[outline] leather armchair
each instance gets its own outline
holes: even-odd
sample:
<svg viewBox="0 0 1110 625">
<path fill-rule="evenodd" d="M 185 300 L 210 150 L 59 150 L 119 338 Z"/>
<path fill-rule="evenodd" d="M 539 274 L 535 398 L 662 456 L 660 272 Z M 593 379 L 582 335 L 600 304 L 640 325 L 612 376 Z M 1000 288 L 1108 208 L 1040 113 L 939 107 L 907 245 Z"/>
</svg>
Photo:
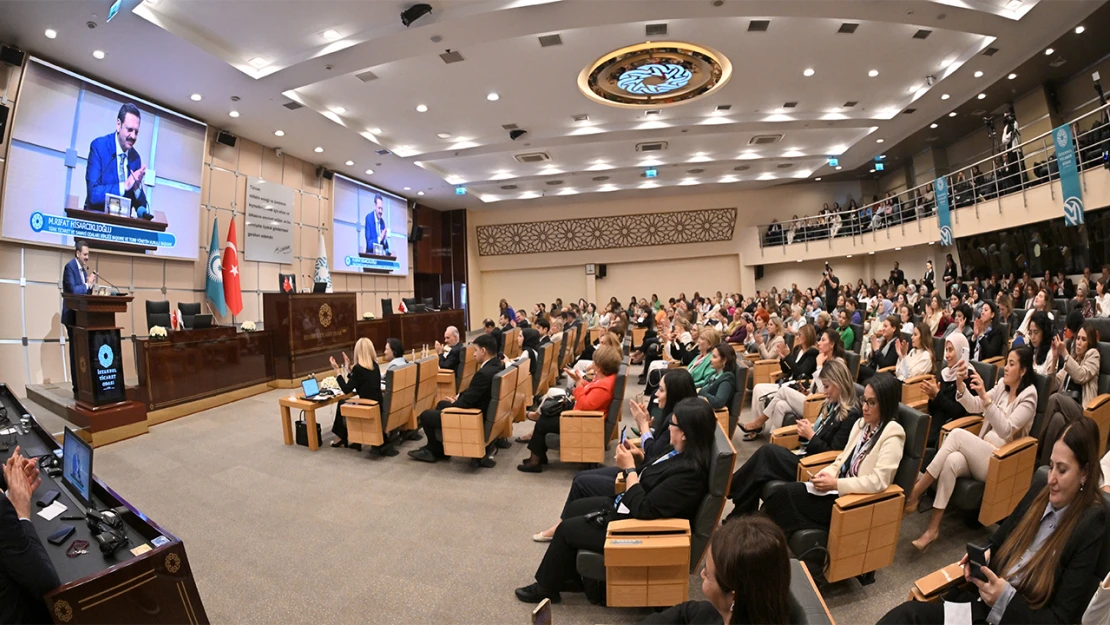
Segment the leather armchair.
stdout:
<svg viewBox="0 0 1110 625">
<path fill-rule="evenodd" d="M 146 320 L 148 329 L 157 325 L 169 329 L 171 324 L 170 307 L 168 301 L 148 301 L 145 303 L 146 313 Z"/>
<path fill-rule="evenodd" d="M 559 451 L 560 459 L 565 462 L 602 463 L 605 459 L 605 454 L 614 435 L 618 423 L 626 385 L 627 365 L 621 365 L 616 376 L 613 395 L 606 414 L 600 411 L 567 410 L 560 415 L 560 432 L 547 434 L 545 440 L 548 447 Z"/>
<path fill-rule="evenodd" d="M 177 307 L 181 316 L 183 328 L 192 329 L 195 316 L 201 313 L 201 304 L 193 302 L 179 302 Z"/>
<path fill-rule="evenodd" d="M 491 389 L 491 401 L 484 415 L 479 409 L 447 408 L 441 411 L 442 427 L 436 437 L 442 439 L 445 455 L 472 458 L 475 466 L 490 468 L 497 464 L 492 458 L 496 453 L 495 441 L 500 438 L 511 438 L 513 397 L 515 393 L 518 367 L 509 367 L 495 375 Z"/>
</svg>

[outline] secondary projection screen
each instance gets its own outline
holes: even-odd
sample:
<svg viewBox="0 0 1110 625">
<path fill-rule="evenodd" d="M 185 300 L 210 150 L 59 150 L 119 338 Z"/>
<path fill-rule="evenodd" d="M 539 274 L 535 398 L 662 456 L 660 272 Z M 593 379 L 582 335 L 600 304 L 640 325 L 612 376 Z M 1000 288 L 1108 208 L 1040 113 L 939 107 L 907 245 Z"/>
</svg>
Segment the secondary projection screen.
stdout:
<svg viewBox="0 0 1110 625">
<path fill-rule="evenodd" d="M 405 199 L 335 173 L 333 191 L 334 222 L 333 229 L 334 271 L 388 275 L 407 275 L 409 264 L 408 228 L 409 216 L 408 204 Z"/>
<path fill-rule="evenodd" d="M 172 258 L 197 259 L 201 184 L 206 125 L 32 57 L 26 66 L 16 106 L 5 176 L 0 237 L 41 244 L 71 247 L 76 238 L 87 240 L 92 248 Z"/>
</svg>

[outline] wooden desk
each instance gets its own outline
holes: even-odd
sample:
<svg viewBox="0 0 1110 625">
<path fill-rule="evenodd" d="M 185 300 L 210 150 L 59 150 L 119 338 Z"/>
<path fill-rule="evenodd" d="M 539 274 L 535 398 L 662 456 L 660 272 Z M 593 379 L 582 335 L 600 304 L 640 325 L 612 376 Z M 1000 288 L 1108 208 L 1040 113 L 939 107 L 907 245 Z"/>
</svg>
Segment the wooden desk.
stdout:
<svg viewBox="0 0 1110 625">
<path fill-rule="evenodd" d="M 275 377 L 280 380 L 291 380 L 329 368 L 329 358 L 345 350 L 349 352 L 357 340 L 356 328 L 357 314 L 356 297 L 354 293 L 309 294 L 287 293 L 263 293 L 264 328 L 273 334 L 273 356 Z"/>
<path fill-rule="evenodd" d="M 273 339 L 271 332 L 238 332 L 233 325 L 212 328 L 171 332 L 165 340 L 136 339 L 136 364 L 140 388 L 149 412 L 274 380 Z"/>
<path fill-rule="evenodd" d="M 449 326 L 454 326 L 459 330 L 461 338 L 465 339 L 466 328 L 464 311 L 459 309 L 441 311 L 417 313 L 394 314 L 387 317 L 390 323 L 390 336 L 400 339 L 405 350 L 420 349 L 426 344 L 430 349 L 436 341 L 442 342 L 445 329 Z"/>
<path fill-rule="evenodd" d="M 298 393 L 292 397 L 284 397 L 279 399 L 281 414 L 284 441 L 285 445 L 294 445 L 294 439 L 291 409 L 303 410 L 305 414 L 305 420 L 307 425 L 308 441 L 308 446 L 311 451 L 318 451 L 318 446 L 315 435 L 316 425 L 315 411 L 320 408 L 336 404 L 340 401 L 354 397 L 353 393 L 340 395 L 325 401 L 317 402 L 304 399 L 303 393 Z"/>
<path fill-rule="evenodd" d="M 379 355 L 383 355 L 387 339 L 393 336 L 390 332 L 390 323 L 388 319 L 375 319 L 371 320 L 359 320 L 356 325 L 356 336 L 359 338 L 367 338 L 372 341 Z"/>
<path fill-rule="evenodd" d="M 122 516 L 130 544 L 107 556 L 102 555 L 86 523 L 63 520 L 60 516 L 49 522 L 33 512 L 31 522 L 59 576 L 61 585 L 44 596 L 45 605 L 55 622 L 76 625 L 88 623 L 189 623 L 194 625 L 209 622 L 182 541 L 154 522 L 94 475 L 91 486 L 92 502 L 98 510 L 122 507 L 128 510 Z M 17 442 L 25 454 L 36 447 L 46 455 L 59 448 L 59 444 L 32 415 L 28 434 L 17 434 Z M 63 515 L 82 514 L 82 510 L 65 486 L 41 471 L 42 482 L 35 494 L 40 496 L 50 490 L 62 492 L 59 499 L 68 509 Z M 30 414 L 6 385 L 0 384 L 0 402 L 10 415 Z M 76 532 L 60 546 L 50 545 L 45 539 L 63 525 L 72 525 Z M 66 548 L 76 539 L 90 541 L 89 553 L 73 558 L 66 557 Z M 129 550 L 143 545 L 153 548 L 135 557 Z M 169 542 L 156 547 L 150 542 L 161 535 Z M 5 462 L 14 450 L 13 445 L 10 451 L 0 452 L 0 462 Z"/>
</svg>

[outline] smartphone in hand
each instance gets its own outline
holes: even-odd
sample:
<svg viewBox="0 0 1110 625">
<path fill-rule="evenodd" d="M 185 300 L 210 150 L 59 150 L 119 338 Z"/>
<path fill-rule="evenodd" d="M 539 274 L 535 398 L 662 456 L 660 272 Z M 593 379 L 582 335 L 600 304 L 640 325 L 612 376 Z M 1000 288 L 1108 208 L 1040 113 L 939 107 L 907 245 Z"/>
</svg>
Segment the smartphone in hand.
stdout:
<svg viewBox="0 0 1110 625">
<path fill-rule="evenodd" d="M 973 578 L 986 582 L 988 577 L 981 571 L 981 567 L 988 565 L 986 552 L 989 547 L 976 545 L 968 542 L 967 546 L 968 562 L 970 574 Z"/>
</svg>

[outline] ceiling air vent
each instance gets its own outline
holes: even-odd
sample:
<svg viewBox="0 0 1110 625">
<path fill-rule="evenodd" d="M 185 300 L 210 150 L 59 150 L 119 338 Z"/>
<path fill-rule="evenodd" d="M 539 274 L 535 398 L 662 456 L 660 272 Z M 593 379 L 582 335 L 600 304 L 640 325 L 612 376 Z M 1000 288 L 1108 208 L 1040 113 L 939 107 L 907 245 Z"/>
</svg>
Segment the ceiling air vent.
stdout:
<svg viewBox="0 0 1110 625">
<path fill-rule="evenodd" d="M 916 32 L 913 36 L 914 39 L 924 40 L 930 36 L 933 31 L 925 29 L 921 29 Z"/>
<path fill-rule="evenodd" d="M 740 172 L 749 170 L 751 166 L 745 165 L 742 165 L 734 167 L 734 171 Z"/>
<path fill-rule="evenodd" d="M 546 181 L 545 184 L 551 186 L 556 186 L 561 185 L 565 182 L 562 180 L 549 180 L 551 181 Z"/>
<path fill-rule="evenodd" d="M 294 101 L 290 101 L 292 102 L 285 103 L 283 106 L 289 110 L 296 110 L 304 107 L 302 104 Z"/>
<path fill-rule="evenodd" d="M 391 150 L 385 149 L 378 149 L 380 150 L 376 150 L 376 154 L 380 156 L 383 156 L 392 154 Z"/>
<path fill-rule="evenodd" d="M 916 108 L 908 108 L 904 110 L 903 109 L 902 114 L 912 114 L 916 112 Z"/>
<path fill-rule="evenodd" d="M 774 134 L 772 135 L 758 135 L 754 136 L 749 140 L 748 145 L 765 145 L 775 143 L 779 141 L 784 137 L 780 134 Z"/>
<path fill-rule="evenodd" d="M 702 168 L 695 168 L 693 169 L 687 170 L 686 174 L 693 175 L 700 174 L 706 171 Z"/>
<path fill-rule="evenodd" d="M 649 152 L 666 150 L 668 146 L 667 142 L 659 141 L 661 142 L 648 142 L 636 144 L 635 149 L 638 152 Z"/>
<path fill-rule="evenodd" d="M 979 109 L 972 112 L 971 115 L 976 117 L 981 116 L 985 116 L 987 112 L 985 109 Z"/>
<path fill-rule="evenodd" d="M 588 114 L 577 114 L 572 116 L 572 120 L 575 122 L 582 122 L 590 120 Z"/>
<path fill-rule="evenodd" d="M 439 55 L 445 64 L 450 64 L 465 61 L 464 57 L 457 51 L 453 51 L 449 50 Z"/>
<path fill-rule="evenodd" d="M 1059 57 L 1048 64 L 1052 67 L 1056 68 L 1066 64 L 1067 60 L 1063 57 Z"/>
<path fill-rule="evenodd" d="M 781 163 L 776 166 L 779 169 L 788 169 L 793 167 L 793 163 Z"/>
<path fill-rule="evenodd" d="M 788 102 L 784 103 L 783 108 L 796 108 L 798 103 L 799 102 L 793 101 L 792 102 Z"/>
<path fill-rule="evenodd" d="M 538 37 L 541 47 L 547 48 L 545 47 L 557 46 L 562 45 L 562 40 L 560 34 L 554 34 L 550 35 L 546 35 Z"/>
<path fill-rule="evenodd" d="M 611 178 L 608 176 L 597 176 L 592 178 L 593 181 L 598 182 L 603 182 L 608 180 Z"/>
<path fill-rule="evenodd" d="M 838 28 L 838 33 L 843 34 L 854 34 L 859 27 L 859 23 L 842 23 L 839 29 Z"/>
<path fill-rule="evenodd" d="M 993 47 L 988 47 L 982 52 L 983 56 L 991 57 L 995 55 L 1000 49 Z"/>
<path fill-rule="evenodd" d="M 650 37 L 655 36 L 665 36 L 668 32 L 668 25 L 665 23 L 661 23 L 657 24 L 647 24 L 645 27 L 645 35 Z"/>
<path fill-rule="evenodd" d="M 505 124 L 501 126 L 505 130 L 516 130 L 520 127 L 516 124 Z"/>
<path fill-rule="evenodd" d="M 748 28 L 748 32 L 766 32 L 768 29 L 770 21 L 768 20 L 750 20 Z"/>
<path fill-rule="evenodd" d="M 508 185 L 504 185 L 500 186 L 500 189 L 505 190 L 515 190 L 519 187 L 518 186 L 514 184 L 506 184 Z"/>
<path fill-rule="evenodd" d="M 732 107 L 732 105 L 730 104 L 721 104 L 723 105 L 718 105 L 715 110 L 721 112 L 725 111 L 729 111 Z"/>
<path fill-rule="evenodd" d="M 534 163 L 550 161 L 551 157 L 547 153 L 541 152 L 535 153 L 515 154 L 514 157 L 519 163 Z"/>
<path fill-rule="evenodd" d="M 858 101 L 849 101 L 844 104 L 844 108 L 850 108 L 854 107 L 858 105 Z"/>
<path fill-rule="evenodd" d="M 367 70 L 358 74 L 356 74 L 356 78 L 365 83 L 374 80 L 375 80 L 379 77 L 371 71 Z"/>
</svg>

